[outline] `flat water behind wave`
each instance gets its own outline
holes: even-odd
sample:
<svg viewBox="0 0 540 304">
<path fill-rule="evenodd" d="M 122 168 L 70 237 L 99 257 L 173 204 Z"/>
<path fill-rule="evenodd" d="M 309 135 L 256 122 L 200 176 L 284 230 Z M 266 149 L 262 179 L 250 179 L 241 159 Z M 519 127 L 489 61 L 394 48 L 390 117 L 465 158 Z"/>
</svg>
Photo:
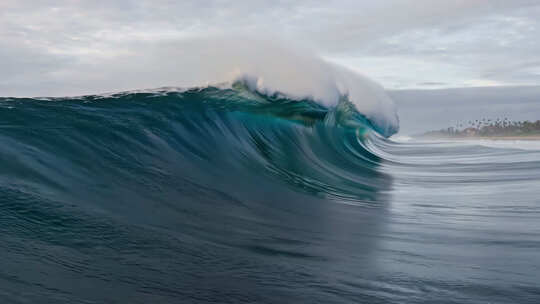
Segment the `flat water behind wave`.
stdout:
<svg viewBox="0 0 540 304">
<path fill-rule="evenodd" d="M 393 272 L 396 276 L 388 280 L 416 291 L 418 297 L 403 299 L 403 302 L 474 303 L 534 303 L 540 299 L 540 289 L 536 283 L 540 278 L 540 149 L 537 141 L 492 141 L 488 140 L 446 141 L 423 141 L 407 140 L 398 144 L 389 144 L 382 147 L 392 164 L 383 165 L 383 171 L 392 172 L 393 179 L 392 196 L 384 232 L 378 245 L 381 249 L 376 256 L 384 272 L 389 274 Z"/>
</svg>

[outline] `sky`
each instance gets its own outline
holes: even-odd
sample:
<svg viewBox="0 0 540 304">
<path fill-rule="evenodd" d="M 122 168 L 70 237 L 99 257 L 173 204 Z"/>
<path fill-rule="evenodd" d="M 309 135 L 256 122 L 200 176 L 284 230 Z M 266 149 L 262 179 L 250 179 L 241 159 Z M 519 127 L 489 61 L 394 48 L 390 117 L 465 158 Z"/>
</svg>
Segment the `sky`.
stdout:
<svg viewBox="0 0 540 304">
<path fill-rule="evenodd" d="M 485 118 L 494 120 L 507 118 L 514 121 L 535 121 L 540 119 L 540 86 L 499 86 L 495 87 L 475 87 L 425 90 L 414 89 L 410 90 L 393 90 L 387 92 L 397 105 L 399 114 L 401 135 L 413 135 L 422 133 L 429 130 L 439 130 L 443 128 L 453 127 L 464 128 L 468 127 L 468 121 Z"/>
<path fill-rule="evenodd" d="M 70 95 L 175 84 L 174 71 L 184 68 L 175 61 L 182 56 L 182 49 L 189 41 L 233 34 L 265 40 L 276 40 L 301 46 L 331 62 L 338 63 L 372 78 L 387 89 L 429 89 L 496 86 L 524 86 L 540 84 L 540 1 L 512 0 L 389 0 L 381 1 L 362 0 L 346 1 L 233 1 L 221 0 L 205 1 L 123 0 L 111 1 L 55 0 L 1 0 L 0 5 L 0 96 Z M 135 65 L 145 67 L 150 70 L 128 68 Z M 144 73 L 152 76 L 145 79 L 136 76 Z M 142 53 L 155 55 L 146 58 Z M 208 47 L 219 48 L 217 43 Z"/>
</svg>

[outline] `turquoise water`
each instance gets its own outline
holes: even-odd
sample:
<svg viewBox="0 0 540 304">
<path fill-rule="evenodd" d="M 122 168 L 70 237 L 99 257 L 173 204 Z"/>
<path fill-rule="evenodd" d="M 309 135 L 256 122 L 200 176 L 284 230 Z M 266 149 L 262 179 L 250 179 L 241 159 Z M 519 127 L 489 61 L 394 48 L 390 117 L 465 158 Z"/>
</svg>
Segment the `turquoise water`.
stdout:
<svg viewBox="0 0 540 304">
<path fill-rule="evenodd" d="M 158 91 L 72 98 L 0 98 L 0 299 L 5 303 L 350 303 L 535 303 L 540 302 L 540 149 L 517 142 L 510 145 L 493 145 L 482 142 L 395 142 L 378 135 L 376 128 L 344 99 L 337 107 L 327 108 L 308 100 L 297 102 L 278 96 L 266 97 L 241 88 L 223 89 L 209 87 L 204 89 Z"/>
</svg>

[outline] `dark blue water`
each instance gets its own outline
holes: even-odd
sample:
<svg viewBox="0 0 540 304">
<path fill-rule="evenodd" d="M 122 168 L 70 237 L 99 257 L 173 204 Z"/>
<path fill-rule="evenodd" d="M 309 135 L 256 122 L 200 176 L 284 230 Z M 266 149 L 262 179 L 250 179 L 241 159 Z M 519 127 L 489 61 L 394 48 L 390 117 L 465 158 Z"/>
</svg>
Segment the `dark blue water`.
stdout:
<svg viewBox="0 0 540 304">
<path fill-rule="evenodd" d="M 0 99 L 0 302 L 7 303 L 540 303 L 540 151 L 535 144 L 516 142 L 505 145 L 476 142 L 392 142 L 377 135 L 375 128 L 345 101 L 331 110 L 309 101 L 296 102 L 278 97 L 263 97 L 238 88 L 228 90 L 209 88 L 178 92 L 164 91 L 53 99 Z"/>
</svg>

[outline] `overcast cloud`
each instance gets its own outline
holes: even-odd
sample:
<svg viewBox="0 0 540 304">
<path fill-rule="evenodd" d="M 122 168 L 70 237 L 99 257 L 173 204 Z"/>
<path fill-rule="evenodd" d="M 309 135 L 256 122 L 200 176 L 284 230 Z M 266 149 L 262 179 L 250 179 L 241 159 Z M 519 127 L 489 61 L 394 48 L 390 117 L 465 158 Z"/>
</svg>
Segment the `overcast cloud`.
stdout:
<svg viewBox="0 0 540 304">
<path fill-rule="evenodd" d="M 147 1 L 143 0 L 95 1 L 30 1 L 2 0 L 0 6 L 0 96 L 79 94 L 175 84 L 174 66 L 164 77 L 152 77 L 153 82 L 137 81 L 136 74 L 144 73 L 143 69 L 131 70 L 128 65 L 138 65 L 154 71 L 154 76 L 174 61 L 175 53 L 170 51 L 171 46 L 181 49 L 185 41 L 225 34 L 253 36 L 262 39 L 276 39 L 304 46 L 328 60 L 339 63 L 373 78 L 388 89 L 520 85 L 536 85 L 540 83 L 540 2 L 520 0 L 457 0 L 453 1 L 403 0 L 369 1 L 241 1 Z M 140 53 L 159 54 L 154 58 L 141 60 Z M 129 77 L 117 77 L 130 71 Z"/>
</svg>

